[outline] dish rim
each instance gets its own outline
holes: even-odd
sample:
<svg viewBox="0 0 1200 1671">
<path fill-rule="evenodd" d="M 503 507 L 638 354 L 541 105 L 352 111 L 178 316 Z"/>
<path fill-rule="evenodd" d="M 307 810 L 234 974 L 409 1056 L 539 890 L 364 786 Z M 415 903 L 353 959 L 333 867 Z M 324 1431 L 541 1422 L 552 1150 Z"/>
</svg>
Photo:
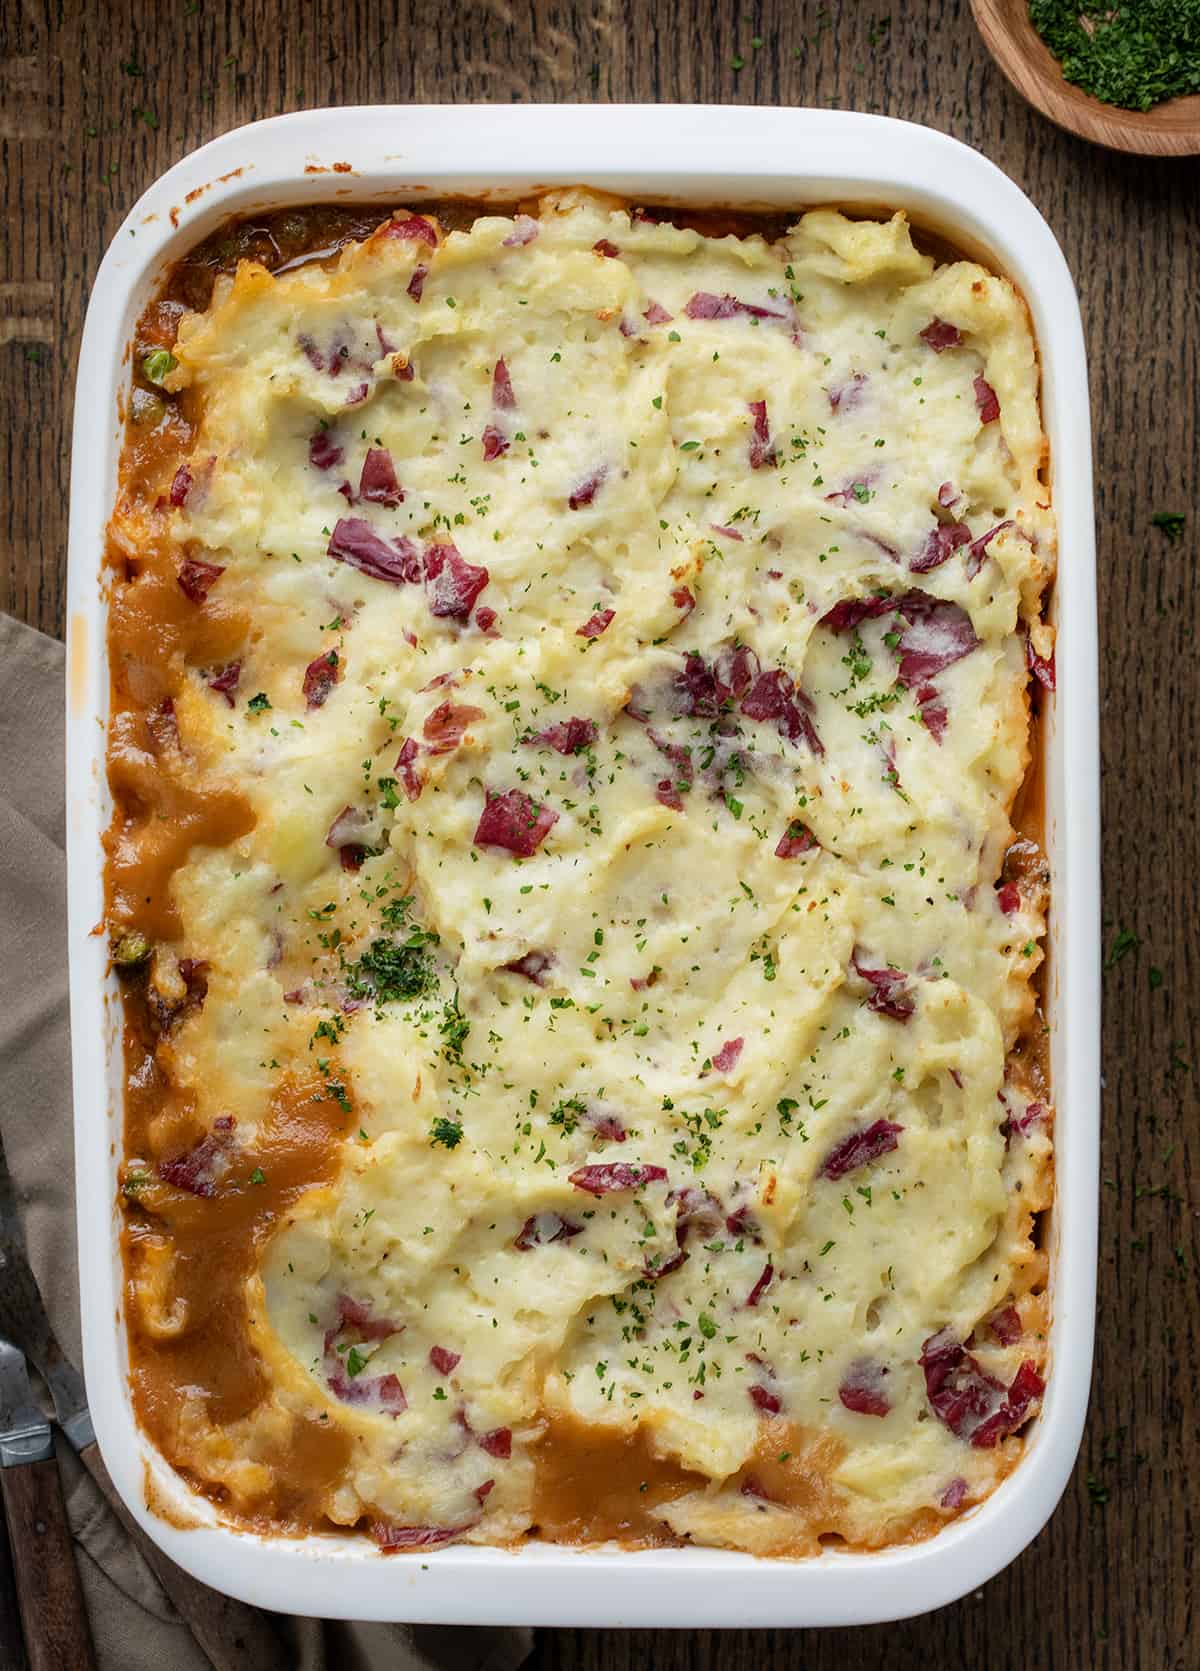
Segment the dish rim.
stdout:
<svg viewBox="0 0 1200 1671">
<path fill-rule="evenodd" d="M 89 304 L 79 359 L 72 451 L 67 660 L 68 900 L 78 1235 L 85 1370 L 97 1436 L 114 1481 L 134 1516 L 173 1559 L 201 1580 L 253 1604 L 311 1615 L 396 1621 L 563 1626 L 829 1626 L 898 1620 L 951 1602 L 996 1574 L 1025 1548 L 1053 1512 L 1074 1464 L 1086 1412 L 1094 1330 L 1099 1134 L 1099 780 L 1095 574 L 1089 409 L 1082 326 L 1073 281 L 1052 231 L 1020 188 L 978 152 L 930 128 L 860 113 L 757 106 L 366 106 L 292 113 L 231 131 L 189 154 L 153 183 L 127 215 L 102 261 Z M 314 1534 L 288 1540 L 197 1521 L 209 1506 L 187 1489 L 137 1426 L 129 1400 L 115 1180 L 121 1145 L 120 1008 L 107 964 L 100 837 L 110 818 L 105 763 L 108 694 L 101 559 L 115 487 L 133 323 L 167 265 L 222 220 L 254 209 L 324 201 L 399 203 L 455 195 L 496 198 L 579 182 L 647 200 L 757 207 L 829 204 L 901 207 L 989 258 L 1016 281 L 1030 308 L 1041 353 L 1043 420 L 1050 441 L 1060 560 L 1050 613 L 1059 616 L 1058 695 L 1045 709 L 1046 846 L 1054 879 L 1046 1001 L 1057 1117 L 1049 1388 L 1019 1464 L 985 1501 L 922 1544 L 794 1561 L 702 1548 L 633 1551 L 532 1544 L 519 1549 L 457 1545 L 411 1557 L 384 1557 L 365 1540 Z"/>
</svg>

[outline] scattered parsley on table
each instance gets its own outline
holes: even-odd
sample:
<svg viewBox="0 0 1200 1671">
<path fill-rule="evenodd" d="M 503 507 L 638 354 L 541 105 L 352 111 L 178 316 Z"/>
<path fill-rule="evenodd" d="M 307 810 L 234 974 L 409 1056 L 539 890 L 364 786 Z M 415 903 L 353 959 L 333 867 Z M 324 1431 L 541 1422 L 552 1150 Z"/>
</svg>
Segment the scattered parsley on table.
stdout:
<svg viewBox="0 0 1200 1671">
<path fill-rule="evenodd" d="M 1185 526 L 1185 517 L 1182 513 L 1166 512 L 1157 512 L 1152 515 L 1151 520 L 1152 524 L 1162 530 L 1173 543 L 1177 542 L 1182 536 Z"/>
</svg>

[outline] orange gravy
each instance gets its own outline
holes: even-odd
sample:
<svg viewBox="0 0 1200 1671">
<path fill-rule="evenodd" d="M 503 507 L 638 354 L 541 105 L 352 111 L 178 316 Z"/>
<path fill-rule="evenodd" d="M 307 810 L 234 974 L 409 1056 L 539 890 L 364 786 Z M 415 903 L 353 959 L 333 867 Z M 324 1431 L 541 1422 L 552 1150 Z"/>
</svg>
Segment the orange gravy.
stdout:
<svg viewBox="0 0 1200 1671">
<path fill-rule="evenodd" d="M 178 584 L 179 556 L 165 532 L 164 507 L 174 472 L 191 446 L 193 426 L 174 408 L 156 420 L 131 412 L 121 464 L 120 495 L 123 507 L 136 514 L 151 536 L 132 558 L 110 543 L 107 558 L 110 586 L 108 637 L 111 689 L 108 779 L 116 806 L 106 841 L 109 917 L 115 928 L 138 928 L 153 940 L 177 939 L 180 925 L 170 898 L 170 879 L 195 845 L 223 846 L 249 831 L 254 820 L 247 802 L 231 787 L 191 781 L 172 711 L 188 668 L 230 661 L 246 638 L 246 622 L 216 600 L 197 607 Z"/>
<path fill-rule="evenodd" d="M 649 1428 L 640 1425 L 631 1436 L 619 1428 L 587 1423 L 567 1414 L 554 1414 L 533 1449 L 536 1472 L 532 1510 L 533 1536 L 574 1545 L 614 1540 L 629 1548 L 670 1547 L 681 1543 L 654 1511 L 676 1498 L 707 1486 L 708 1478 L 655 1455 Z"/>
<path fill-rule="evenodd" d="M 129 1214 L 123 1234 L 133 1401 L 139 1422 L 165 1456 L 187 1474 L 189 1458 L 178 1431 L 183 1401 L 203 1396 L 206 1421 L 220 1429 L 246 1418 L 268 1394 L 244 1292 L 266 1242 L 306 1190 L 333 1182 L 347 1117 L 318 1081 L 282 1083 L 253 1144 L 231 1148 L 231 1164 L 206 1197 L 163 1181 L 152 1167 L 197 1139 L 194 1127 L 189 1137 L 186 1101 L 165 1121 L 161 1072 L 147 1056 L 148 1040 L 131 1020 L 125 1029 L 129 1072 L 126 1100 L 127 1155 L 125 1190 L 140 1210 Z M 348 1458 L 349 1440 L 330 1423 L 296 1417 L 284 1442 L 259 1457 L 271 1467 L 273 1482 L 268 1520 L 273 1526 L 302 1530 L 321 1520 L 321 1501 L 338 1480 Z M 146 1260 L 165 1243 L 171 1259 L 171 1303 L 183 1311 L 183 1327 L 166 1339 L 143 1328 L 138 1288 Z"/>
<path fill-rule="evenodd" d="M 556 1411 L 532 1451 L 536 1471 L 529 1537 L 578 1546 L 612 1542 L 630 1550 L 684 1546 L 659 1513 L 673 1500 L 711 1488 L 709 1477 L 656 1454 L 651 1426 L 644 1423 L 631 1434 Z M 774 1419 L 765 1423 L 751 1459 L 725 1484 L 724 1492 L 744 1500 L 748 1512 L 756 1506 L 787 1509 L 792 1521 L 780 1527 L 771 1545 L 773 1554 L 800 1557 L 816 1555 L 826 1543 L 853 1550 L 879 1546 L 855 1541 L 843 1529 L 838 1498 L 831 1479 L 845 1452 L 834 1435 L 809 1433 L 795 1423 Z M 936 1533 L 952 1515 L 927 1508 L 887 1524 L 885 1541 L 890 1545 L 919 1543 Z"/>
</svg>

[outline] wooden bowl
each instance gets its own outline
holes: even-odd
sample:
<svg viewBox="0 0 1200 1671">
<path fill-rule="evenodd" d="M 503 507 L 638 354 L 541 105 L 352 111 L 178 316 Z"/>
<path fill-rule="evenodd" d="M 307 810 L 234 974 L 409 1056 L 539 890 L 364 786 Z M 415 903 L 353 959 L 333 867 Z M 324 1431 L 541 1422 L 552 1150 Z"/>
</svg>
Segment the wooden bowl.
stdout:
<svg viewBox="0 0 1200 1671">
<path fill-rule="evenodd" d="M 1161 156 L 1186 156 L 1200 154 L 1200 94 L 1169 100 L 1145 112 L 1131 111 L 1103 103 L 1065 80 L 1059 64 L 1029 21 L 1027 0 L 970 0 L 973 14 L 986 46 L 1014 89 L 1056 124 L 1088 140 L 1116 150 Z"/>
</svg>

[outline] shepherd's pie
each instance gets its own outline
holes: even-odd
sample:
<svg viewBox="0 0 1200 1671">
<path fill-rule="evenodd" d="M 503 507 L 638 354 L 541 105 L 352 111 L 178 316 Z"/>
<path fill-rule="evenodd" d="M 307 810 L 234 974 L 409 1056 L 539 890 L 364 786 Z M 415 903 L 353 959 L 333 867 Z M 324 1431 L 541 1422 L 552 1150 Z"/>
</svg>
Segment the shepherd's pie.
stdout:
<svg viewBox="0 0 1200 1671">
<path fill-rule="evenodd" d="M 698 1543 L 801 1556 L 832 1540 L 865 1549 L 927 1535 L 986 1494 L 1014 1464 L 1044 1388 L 1047 1272 L 1037 1219 L 1052 1197 L 1051 1124 L 1036 1003 L 1047 880 L 1034 829 L 1014 830 L 1013 807 L 1031 762 L 1031 687 L 1053 685 L 1053 635 L 1039 614 L 1055 551 L 1032 329 L 1012 285 L 979 265 L 920 252 L 905 221 L 813 210 L 780 237 L 699 230 L 572 191 L 447 232 L 432 213 L 402 210 L 331 255 L 277 273 L 243 260 L 196 312 L 164 301 L 148 314 L 111 537 L 110 931 L 126 998 L 125 1262 L 134 1405 L 166 1457 L 234 1520 L 266 1529 L 359 1528 L 386 1550 L 543 1538 Z"/>
</svg>

